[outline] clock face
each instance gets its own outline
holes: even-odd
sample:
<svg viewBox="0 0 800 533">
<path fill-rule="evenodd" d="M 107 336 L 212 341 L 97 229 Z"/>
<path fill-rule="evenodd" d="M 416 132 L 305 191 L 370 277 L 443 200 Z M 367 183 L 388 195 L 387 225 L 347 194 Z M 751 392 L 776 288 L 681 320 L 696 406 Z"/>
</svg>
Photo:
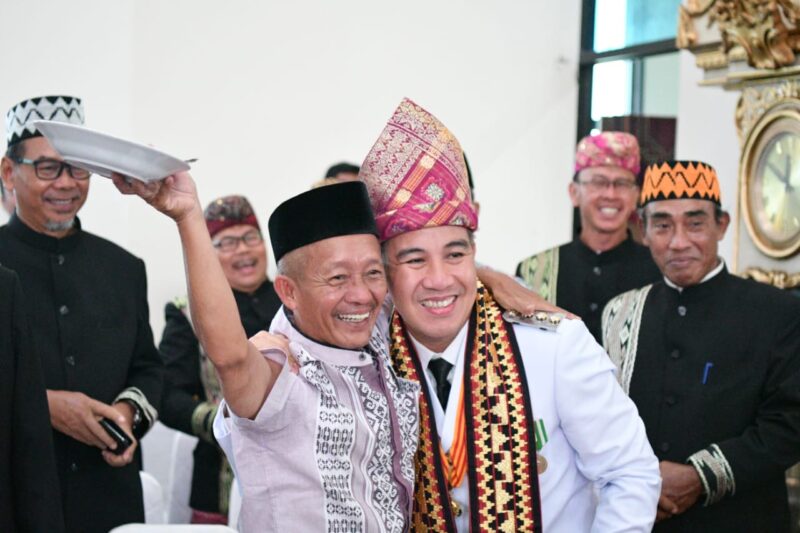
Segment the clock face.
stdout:
<svg viewBox="0 0 800 533">
<path fill-rule="evenodd" d="M 800 250 L 800 114 L 783 110 L 762 118 L 761 126 L 756 128 L 752 137 L 748 142 L 744 153 L 746 173 L 743 177 L 742 199 L 748 230 L 756 246 L 767 255 L 776 258 L 787 257 Z"/>
<path fill-rule="evenodd" d="M 754 208 L 755 220 L 764 237 L 778 245 L 791 242 L 800 234 L 800 135 L 793 132 L 781 132 L 774 136 L 767 144 L 758 160 L 750 199 Z"/>
</svg>

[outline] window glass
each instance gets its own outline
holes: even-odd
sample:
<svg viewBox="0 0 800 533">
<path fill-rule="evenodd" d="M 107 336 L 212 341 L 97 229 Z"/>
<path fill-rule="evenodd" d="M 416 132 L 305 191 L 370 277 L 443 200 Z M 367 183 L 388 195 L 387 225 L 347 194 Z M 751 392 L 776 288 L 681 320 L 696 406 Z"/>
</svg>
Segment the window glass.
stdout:
<svg viewBox="0 0 800 533">
<path fill-rule="evenodd" d="M 593 68 L 591 109 L 592 113 L 592 121 L 596 123 L 603 117 L 617 116 L 630 114 L 631 110 L 632 70 L 632 64 L 630 60 L 619 60 L 595 64 Z"/>
<path fill-rule="evenodd" d="M 681 0 L 595 0 L 594 52 L 602 52 L 676 37 L 678 19 L 678 11 Z"/>
<path fill-rule="evenodd" d="M 679 53 L 674 53 L 643 57 L 643 75 L 642 113 L 647 116 L 676 117 L 678 110 Z"/>
</svg>

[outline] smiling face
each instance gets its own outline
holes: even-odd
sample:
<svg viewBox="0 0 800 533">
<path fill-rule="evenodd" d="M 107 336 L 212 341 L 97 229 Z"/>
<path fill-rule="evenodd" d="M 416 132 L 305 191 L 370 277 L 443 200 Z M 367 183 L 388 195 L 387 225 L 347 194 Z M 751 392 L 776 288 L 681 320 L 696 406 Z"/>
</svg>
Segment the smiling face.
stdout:
<svg viewBox="0 0 800 533">
<path fill-rule="evenodd" d="M 474 259 L 475 247 L 466 228 L 453 226 L 443 226 L 423 229 L 401 234 L 384 243 L 390 288 L 396 309 L 402 317 L 410 333 L 425 346 L 436 352 L 441 352 L 450 344 L 467 321 L 475 303 L 477 274 Z"/>
<path fill-rule="evenodd" d="M 18 216 L 34 231 L 56 237 L 63 237 L 71 231 L 75 217 L 87 198 L 90 180 L 74 180 L 65 169 L 55 180 L 48 181 L 39 179 L 36 175 L 33 166 L 14 162 L 4 156 L 0 170 L 6 191 L 13 191 L 17 204 L 16 208 Z M 63 160 L 44 137 L 35 137 L 23 141 L 22 157 L 35 161 L 42 159 Z"/>
<path fill-rule="evenodd" d="M 718 242 L 723 238 L 730 220 L 727 213 L 723 213 L 719 221 L 715 219 L 715 205 L 711 201 L 691 199 L 654 201 L 645 205 L 645 226 L 644 243 L 649 246 L 653 259 L 663 274 L 677 286 L 688 287 L 700 283 L 705 276 L 718 265 Z"/>
<path fill-rule="evenodd" d="M 359 234 L 325 239 L 290 252 L 282 258 L 281 263 L 288 265 L 275 280 L 275 288 L 285 306 L 293 311 L 295 324 L 301 332 L 313 339 L 347 349 L 358 349 L 367 345 L 387 291 L 386 279 L 377 238 L 373 235 Z"/>
<path fill-rule="evenodd" d="M 586 234 L 619 235 L 621 240 L 625 238 L 628 220 L 636 207 L 638 191 L 634 174 L 629 170 L 615 166 L 603 166 L 583 169 L 578 173 L 577 182 L 570 183 L 569 192 L 573 206 L 579 208 L 582 227 L 582 236 Z"/>
<path fill-rule="evenodd" d="M 247 293 L 253 293 L 266 281 L 267 257 L 266 247 L 263 240 L 251 246 L 239 240 L 234 250 L 226 251 L 216 248 L 217 254 L 224 273 L 231 287 L 236 290 Z M 213 242 L 218 243 L 227 238 L 235 238 L 239 239 L 253 232 L 258 232 L 257 228 L 250 225 L 242 224 L 228 227 L 216 233 L 213 238 Z"/>
</svg>

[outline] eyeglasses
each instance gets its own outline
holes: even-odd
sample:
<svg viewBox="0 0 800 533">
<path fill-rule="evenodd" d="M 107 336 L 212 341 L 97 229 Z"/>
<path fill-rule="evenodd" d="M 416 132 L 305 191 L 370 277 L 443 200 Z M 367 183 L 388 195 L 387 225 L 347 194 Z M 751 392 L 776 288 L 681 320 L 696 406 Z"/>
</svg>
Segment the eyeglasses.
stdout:
<svg viewBox="0 0 800 533">
<path fill-rule="evenodd" d="M 40 180 L 51 181 L 58 179 L 65 169 L 72 178 L 76 180 L 85 180 L 89 178 L 91 173 L 87 170 L 73 166 L 65 162 L 53 159 L 46 159 L 32 160 L 24 158 L 17 158 L 13 160 L 19 164 L 24 164 L 33 166 L 35 174 Z"/>
<path fill-rule="evenodd" d="M 246 246 L 251 247 L 255 246 L 262 242 L 263 240 L 261 233 L 257 230 L 252 230 L 239 237 L 227 236 L 212 242 L 213 246 L 217 249 L 224 252 L 230 252 L 235 251 L 238 247 L 240 242 L 243 242 Z"/>
<path fill-rule="evenodd" d="M 627 192 L 634 190 L 637 186 L 637 184 L 634 180 L 622 179 L 609 180 L 609 179 L 601 177 L 593 177 L 592 179 L 578 182 L 580 184 L 587 187 L 591 192 L 599 192 L 611 187 L 616 191 Z"/>
</svg>

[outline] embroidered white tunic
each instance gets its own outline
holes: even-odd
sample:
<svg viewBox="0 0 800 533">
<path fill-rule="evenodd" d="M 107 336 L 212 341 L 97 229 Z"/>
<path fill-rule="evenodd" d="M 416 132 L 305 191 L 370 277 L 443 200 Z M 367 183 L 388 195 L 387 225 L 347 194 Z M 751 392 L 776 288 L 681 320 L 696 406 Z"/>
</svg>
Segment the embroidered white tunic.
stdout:
<svg viewBox="0 0 800 533">
<path fill-rule="evenodd" d="M 580 320 L 563 320 L 555 333 L 517 324 L 513 326 L 522 357 L 532 404 L 532 413 L 538 427 L 545 429 L 537 437 L 547 435 L 539 453 L 547 460 L 548 467 L 539 477 L 543 531 L 555 533 L 594 532 L 650 532 L 653 525 L 661 483 L 658 462 L 647 440 L 643 424 L 634 405 L 622 390 L 616 379 L 614 365 Z M 433 399 L 437 430 L 442 437 L 443 448 L 447 451 L 452 444 L 457 404 L 462 388 L 466 327 L 440 356 L 456 365 L 449 375 L 452 380 L 446 411 L 442 411 L 436 396 L 434 378 L 426 371 L 426 381 Z M 458 531 L 469 532 L 469 470 L 461 486 L 454 489 L 452 495 L 465 512 L 455 520 Z M 426 367 L 433 354 L 412 338 L 422 365 Z"/>
<path fill-rule="evenodd" d="M 273 321 L 270 331 L 287 336 L 293 353 L 300 364 L 299 374 L 294 374 L 285 362 L 272 390 L 254 420 L 240 418 L 231 413 L 229 419 L 223 416 L 224 408 L 219 410 L 214 426 L 215 435 L 234 469 L 242 494 L 240 530 L 248 533 L 269 531 L 292 532 L 326 531 L 331 532 L 403 532 L 408 530 L 413 499 L 414 457 L 417 445 L 419 384 L 397 377 L 391 367 L 386 348 L 386 318 L 381 316 L 368 346 L 361 350 L 346 350 L 320 344 L 302 335 L 290 322 L 282 307 Z"/>
</svg>

